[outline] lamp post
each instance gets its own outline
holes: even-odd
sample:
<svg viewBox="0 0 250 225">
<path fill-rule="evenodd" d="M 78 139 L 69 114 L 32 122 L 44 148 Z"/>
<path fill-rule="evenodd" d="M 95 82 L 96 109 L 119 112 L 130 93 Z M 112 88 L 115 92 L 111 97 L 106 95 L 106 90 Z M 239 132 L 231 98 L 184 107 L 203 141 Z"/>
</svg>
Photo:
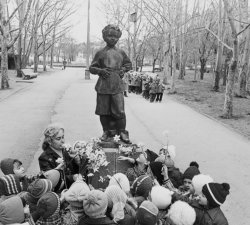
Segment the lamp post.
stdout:
<svg viewBox="0 0 250 225">
<path fill-rule="evenodd" d="M 134 27 L 133 42 L 133 54 L 132 58 L 133 58 L 132 62 L 134 71 L 136 71 L 137 67 L 136 69 L 137 66 L 136 63 L 137 65 L 136 60 L 136 37 L 137 21 L 137 9 L 136 12 L 135 12 L 131 14 L 130 15 L 130 21 L 134 23 Z"/>
<path fill-rule="evenodd" d="M 90 0 L 88 0 L 88 12 L 87 27 L 87 49 L 86 64 L 85 75 L 85 79 L 88 80 L 90 79 L 89 64 L 90 48 Z"/>
</svg>

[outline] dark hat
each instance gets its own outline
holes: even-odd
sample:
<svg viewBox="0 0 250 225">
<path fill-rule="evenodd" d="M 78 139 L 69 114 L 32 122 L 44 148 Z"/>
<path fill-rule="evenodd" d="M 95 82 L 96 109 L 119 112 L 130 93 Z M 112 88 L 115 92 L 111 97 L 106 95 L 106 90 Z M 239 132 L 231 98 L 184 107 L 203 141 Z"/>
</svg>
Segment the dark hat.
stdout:
<svg viewBox="0 0 250 225">
<path fill-rule="evenodd" d="M 32 197 L 40 199 L 39 198 L 42 196 L 47 192 L 51 191 L 52 189 L 52 182 L 48 179 L 38 179 L 34 181 L 28 186 L 27 192 L 29 192 L 30 193 Z"/>
<path fill-rule="evenodd" d="M 156 224 L 157 220 L 157 216 L 159 211 L 157 207 L 152 202 L 148 201 L 144 201 L 140 206 L 137 211 L 136 216 L 138 223 L 138 224 L 143 225 L 151 225 Z"/>
<path fill-rule="evenodd" d="M 156 178 L 160 185 L 164 184 L 163 183 L 164 177 L 161 173 L 162 173 L 163 164 L 160 162 L 151 162 L 149 165 L 150 168 L 154 177 L 156 177 Z"/>
<path fill-rule="evenodd" d="M 142 175 L 136 179 L 132 185 L 131 191 L 132 195 L 137 196 L 141 196 L 145 198 L 147 198 L 153 186 L 153 182 L 152 178 L 147 175 Z"/>
<path fill-rule="evenodd" d="M 59 197 L 56 193 L 52 192 L 47 192 L 39 199 L 37 204 L 37 208 L 44 209 L 40 211 L 44 212 L 40 215 L 43 219 L 46 219 L 55 214 L 59 213 L 60 209 L 60 201 Z"/>
<path fill-rule="evenodd" d="M 221 183 L 223 184 L 215 183 L 207 183 L 209 184 L 205 184 L 202 189 L 202 192 L 206 197 L 210 206 L 213 207 L 217 207 L 221 205 L 225 202 L 226 198 L 227 195 L 229 194 L 230 186 L 228 183 Z"/>
<path fill-rule="evenodd" d="M 195 166 L 191 166 L 187 168 L 183 174 L 183 179 L 188 179 L 192 180 L 194 176 L 200 174 L 200 173 L 199 169 Z"/>
<path fill-rule="evenodd" d="M 158 155 L 154 152 L 151 150 L 148 149 L 145 151 L 146 155 L 145 153 L 146 157 L 146 158 L 148 162 L 152 162 L 155 161 L 156 158 L 158 158 Z"/>
<path fill-rule="evenodd" d="M 0 164 L 0 168 L 2 171 L 4 175 L 14 174 L 13 168 L 14 170 L 13 164 L 16 162 L 20 163 L 21 164 L 22 164 L 19 160 L 10 158 L 6 158 L 2 160 L 1 160 Z"/>
</svg>

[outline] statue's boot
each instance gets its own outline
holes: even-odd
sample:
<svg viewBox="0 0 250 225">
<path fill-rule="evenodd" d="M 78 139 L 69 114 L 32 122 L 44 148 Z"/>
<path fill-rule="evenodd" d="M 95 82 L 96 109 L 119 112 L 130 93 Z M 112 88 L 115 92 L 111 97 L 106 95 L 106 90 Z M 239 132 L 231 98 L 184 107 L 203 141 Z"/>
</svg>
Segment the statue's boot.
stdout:
<svg viewBox="0 0 250 225">
<path fill-rule="evenodd" d="M 102 137 L 100 138 L 102 142 L 103 141 L 105 142 L 109 141 L 109 132 L 107 129 L 105 132 L 104 130 Z"/>
<path fill-rule="evenodd" d="M 131 144 L 131 141 L 129 139 L 129 132 L 126 130 L 120 130 L 120 137 L 123 142 L 127 144 Z"/>
</svg>

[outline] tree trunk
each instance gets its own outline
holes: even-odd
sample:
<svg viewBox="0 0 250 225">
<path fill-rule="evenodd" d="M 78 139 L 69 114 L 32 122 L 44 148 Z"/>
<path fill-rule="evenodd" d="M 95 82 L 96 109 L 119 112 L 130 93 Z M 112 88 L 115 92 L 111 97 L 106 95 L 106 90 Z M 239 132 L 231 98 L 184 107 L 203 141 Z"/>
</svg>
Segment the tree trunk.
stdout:
<svg viewBox="0 0 250 225">
<path fill-rule="evenodd" d="M 220 40 L 222 40 L 222 3 L 221 1 L 223 0 L 219 0 L 218 18 L 218 38 L 219 36 L 218 43 L 217 54 L 216 59 L 216 63 L 215 74 L 214 81 L 213 90 L 217 92 L 219 91 L 219 85 L 220 77 L 222 70 L 222 59 L 221 61 L 222 55 L 222 45 Z"/>
<path fill-rule="evenodd" d="M 237 86 L 236 93 L 236 97 L 246 98 L 247 96 L 247 77 L 248 65 L 250 53 L 249 49 L 250 41 L 250 29 L 248 28 L 243 35 L 243 39 L 245 40 L 244 52 L 243 59 L 241 65 L 241 69 L 239 73 Z M 248 1 L 244 1 L 242 2 L 244 6 L 245 7 L 243 7 L 246 12 L 247 15 L 248 11 Z"/>
<path fill-rule="evenodd" d="M 172 74 L 171 78 L 170 85 L 170 92 L 168 93 L 172 94 L 176 93 L 175 83 L 176 71 L 176 46 L 175 39 L 172 39 L 171 44 L 171 48 L 172 60 L 172 64 L 171 62 L 172 66 L 171 69 L 172 71 L 171 76 Z"/>
<path fill-rule="evenodd" d="M 1 42 L 1 83 L 1 89 L 9 88 L 8 67 L 8 52 L 7 45 L 8 45 L 7 41 L 7 36 L 6 36 L 8 32 L 7 23 L 7 17 L 6 12 L 7 14 L 7 8 L 6 1 L 4 0 L 0 0 L 0 24 L 2 29 Z"/>
<path fill-rule="evenodd" d="M 201 58 L 200 59 L 200 79 L 203 80 L 204 78 L 205 69 L 206 65 L 206 60 Z"/>
<path fill-rule="evenodd" d="M 195 53 L 194 56 L 195 65 L 194 74 L 194 80 L 192 81 L 197 82 L 197 57 Z"/>
<path fill-rule="evenodd" d="M 233 93 L 235 76 L 237 72 L 238 54 L 238 41 L 237 34 L 234 22 L 232 19 L 233 18 L 228 8 L 228 2 L 227 0 L 223 0 L 225 9 L 227 13 L 227 15 L 230 25 L 232 33 L 233 45 L 233 57 L 230 65 L 227 82 L 226 88 L 225 99 L 222 118 L 228 118 L 226 119 L 232 118 L 233 114 Z"/>
<path fill-rule="evenodd" d="M 37 1 L 35 8 L 35 12 L 34 19 L 35 23 L 34 24 L 34 72 L 37 72 L 38 68 L 38 57 L 39 59 L 38 54 L 38 25 L 39 21 L 38 14 L 39 5 L 39 1 Z"/>
</svg>

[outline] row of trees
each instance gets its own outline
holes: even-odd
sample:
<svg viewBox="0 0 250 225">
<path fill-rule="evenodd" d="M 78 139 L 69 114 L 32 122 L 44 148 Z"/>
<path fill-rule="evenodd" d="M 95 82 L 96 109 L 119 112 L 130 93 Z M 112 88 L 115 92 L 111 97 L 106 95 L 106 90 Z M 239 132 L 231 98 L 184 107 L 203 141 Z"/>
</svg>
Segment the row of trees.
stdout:
<svg viewBox="0 0 250 225">
<path fill-rule="evenodd" d="M 22 77 L 21 69 L 26 67 L 29 62 L 30 55 L 33 55 L 34 68 L 34 72 L 37 72 L 39 56 L 42 56 L 43 60 L 43 69 L 46 70 L 47 58 L 50 58 L 50 67 L 53 67 L 53 59 L 56 54 L 59 60 L 59 55 L 63 54 L 65 57 L 68 53 L 68 58 L 73 51 L 76 45 L 72 39 L 66 36 L 66 34 L 69 30 L 71 26 L 69 18 L 75 11 L 75 7 L 72 1 L 66 0 L 0 0 L 0 27 L 1 49 L 1 89 L 9 88 L 8 75 L 8 52 L 18 57 L 14 57 L 17 70 L 17 76 Z"/>
<path fill-rule="evenodd" d="M 200 67 L 200 71 L 199 78 L 202 79 L 206 70 L 206 66 L 212 66 L 214 70 L 214 80 L 212 87 L 214 91 L 220 91 L 220 80 L 223 80 L 222 84 L 226 85 L 224 111 L 222 116 L 230 119 L 233 115 L 233 96 L 243 97 L 247 97 L 247 82 L 249 78 L 249 65 L 250 26 L 248 10 L 248 0 L 236 0 L 232 1 L 224 0 L 208 0 L 204 1 L 196 0 L 192 1 L 184 0 L 106 0 L 103 7 L 108 23 L 115 23 L 125 31 L 124 38 L 121 43 L 133 60 L 133 65 L 136 69 L 139 61 L 141 65 L 146 57 L 152 57 L 153 67 L 157 61 L 164 69 L 165 83 L 169 74 L 171 78 L 170 83 L 172 93 L 175 93 L 175 78 L 184 79 L 187 66 L 191 66 L 195 68 L 194 81 L 198 80 L 197 68 Z M 234 87 L 237 80 L 236 90 Z"/>
</svg>

